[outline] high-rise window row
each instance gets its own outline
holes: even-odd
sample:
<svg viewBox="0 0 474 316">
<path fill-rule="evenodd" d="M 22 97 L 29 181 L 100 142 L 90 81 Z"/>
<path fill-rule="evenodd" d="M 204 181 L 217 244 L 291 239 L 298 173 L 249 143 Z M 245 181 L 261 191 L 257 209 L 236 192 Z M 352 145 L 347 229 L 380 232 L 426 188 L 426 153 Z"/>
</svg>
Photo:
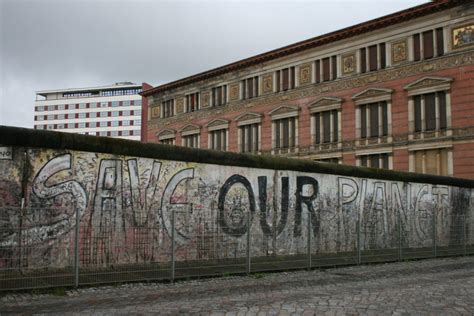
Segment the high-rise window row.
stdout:
<svg viewBox="0 0 474 316">
<path fill-rule="evenodd" d="M 91 109 L 100 108 L 115 107 L 138 106 L 142 106 L 141 100 L 125 100 L 127 101 L 122 101 L 100 102 L 80 103 L 66 104 L 62 104 L 42 106 L 35 106 L 35 112 L 52 111 L 72 110 L 77 109 Z"/>
</svg>

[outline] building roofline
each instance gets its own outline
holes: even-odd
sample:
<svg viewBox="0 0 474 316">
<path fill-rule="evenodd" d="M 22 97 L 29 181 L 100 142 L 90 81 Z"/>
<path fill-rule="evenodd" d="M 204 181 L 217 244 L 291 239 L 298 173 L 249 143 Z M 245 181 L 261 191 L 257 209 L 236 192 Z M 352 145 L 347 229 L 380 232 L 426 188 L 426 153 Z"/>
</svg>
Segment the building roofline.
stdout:
<svg viewBox="0 0 474 316">
<path fill-rule="evenodd" d="M 47 90 L 35 91 L 36 95 L 40 95 L 44 96 L 45 95 L 54 93 L 71 92 L 75 92 L 96 91 L 112 89 L 131 88 L 141 88 L 143 84 L 138 84 L 132 83 L 126 82 L 128 83 L 117 83 L 112 85 L 102 86 L 91 87 L 77 88 L 69 88 L 61 89 Z"/>
<path fill-rule="evenodd" d="M 168 83 L 149 89 L 140 93 L 143 96 L 148 96 L 163 91 L 179 87 L 210 78 L 257 64 L 300 52 L 305 50 L 342 40 L 407 21 L 414 18 L 424 16 L 447 9 L 469 2 L 469 0 L 433 0 L 432 2 L 426 3 L 387 15 L 351 26 L 289 45 L 247 58 L 194 75 Z"/>
</svg>

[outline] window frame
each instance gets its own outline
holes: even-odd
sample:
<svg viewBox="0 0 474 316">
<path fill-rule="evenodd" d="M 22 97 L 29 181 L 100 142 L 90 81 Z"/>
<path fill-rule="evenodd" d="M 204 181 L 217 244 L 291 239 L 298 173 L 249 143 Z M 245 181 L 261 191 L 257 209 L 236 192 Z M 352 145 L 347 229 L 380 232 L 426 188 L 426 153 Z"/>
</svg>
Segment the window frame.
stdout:
<svg viewBox="0 0 474 316">
<path fill-rule="evenodd" d="M 215 119 L 206 124 L 208 137 L 208 149 L 214 150 L 225 151 L 229 151 L 229 121 L 220 119 Z M 217 133 L 224 133 L 223 137 L 218 138 L 216 143 L 216 137 Z M 222 143 L 224 143 L 222 149 Z M 219 146 L 221 148 L 215 148 Z"/>
<path fill-rule="evenodd" d="M 235 120 L 237 123 L 237 136 L 238 152 L 245 153 L 261 153 L 261 145 L 262 123 L 262 119 L 263 115 L 259 113 L 247 112 L 238 116 Z M 252 144 L 256 144 L 256 148 L 253 148 L 249 150 L 243 150 L 245 145 L 245 149 L 248 148 L 248 144 L 242 142 L 242 140 L 247 139 L 242 133 L 246 133 L 244 129 L 249 126 L 252 128 L 252 137 L 257 139 Z M 256 125 L 256 130 L 252 127 Z"/>
<path fill-rule="evenodd" d="M 453 79 L 448 77 L 439 77 L 427 76 L 418 79 L 407 85 L 403 89 L 407 91 L 408 97 L 408 139 L 413 140 L 416 138 L 424 138 L 431 135 L 432 137 L 447 136 L 452 136 L 452 115 L 451 100 L 451 86 Z M 432 93 L 435 93 L 435 108 L 436 128 L 433 130 L 426 130 L 426 116 L 424 119 L 424 96 Z M 439 92 L 444 92 L 445 96 L 446 120 L 446 127 L 442 129 L 440 128 L 441 122 L 441 118 L 439 109 L 440 105 L 439 98 L 438 99 Z M 416 131 L 416 114 L 415 112 L 417 108 L 415 102 L 416 97 L 421 97 L 421 131 Z M 429 133 L 435 133 L 432 135 Z"/>
<path fill-rule="evenodd" d="M 300 108 L 296 106 L 283 105 L 278 107 L 271 111 L 269 113 L 272 123 L 272 154 L 293 153 L 297 153 L 299 150 L 299 114 Z M 288 136 L 289 137 L 288 142 L 289 144 L 292 137 L 294 137 L 294 142 L 293 146 L 289 146 L 284 148 L 280 146 L 278 148 L 276 139 L 277 135 L 277 128 L 276 124 L 285 123 L 280 120 L 294 118 L 293 135 L 291 134 L 291 130 L 290 126 L 288 130 L 289 131 Z M 280 132 L 279 142 L 283 141 L 282 140 L 282 135 Z M 279 129 L 282 129 L 280 124 Z"/>
</svg>

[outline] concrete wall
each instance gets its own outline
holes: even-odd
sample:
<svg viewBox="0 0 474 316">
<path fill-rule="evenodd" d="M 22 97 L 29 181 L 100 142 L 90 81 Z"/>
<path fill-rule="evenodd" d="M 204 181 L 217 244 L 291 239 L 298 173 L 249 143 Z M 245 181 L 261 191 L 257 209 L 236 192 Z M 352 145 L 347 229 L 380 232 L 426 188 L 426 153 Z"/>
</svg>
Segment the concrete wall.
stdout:
<svg viewBox="0 0 474 316">
<path fill-rule="evenodd" d="M 169 261 L 172 211 L 176 211 L 176 238 L 178 260 L 233 258 L 245 254 L 247 226 L 249 222 L 252 235 L 252 256 L 304 253 L 307 239 L 308 214 L 311 214 L 311 229 L 314 251 L 323 253 L 354 250 L 357 217 L 361 222 L 364 249 L 394 247 L 397 240 L 398 215 L 400 211 L 404 246 L 412 247 L 430 246 L 432 242 L 430 215 L 434 214 L 437 220 L 438 245 L 442 246 L 456 242 L 452 214 L 473 215 L 474 181 L 327 164 L 279 158 L 251 156 L 172 147 L 96 137 L 4 127 L 0 126 L 1 143 L 0 168 L 0 268 L 15 265 L 14 255 L 20 246 L 29 247 L 29 252 L 23 256 L 27 266 L 65 266 L 71 263 L 75 221 L 80 220 L 80 257 L 82 266 L 163 261 Z M 467 237 L 474 240 L 474 227 L 468 227 Z M 25 208 L 21 212 L 22 199 Z"/>
</svg>

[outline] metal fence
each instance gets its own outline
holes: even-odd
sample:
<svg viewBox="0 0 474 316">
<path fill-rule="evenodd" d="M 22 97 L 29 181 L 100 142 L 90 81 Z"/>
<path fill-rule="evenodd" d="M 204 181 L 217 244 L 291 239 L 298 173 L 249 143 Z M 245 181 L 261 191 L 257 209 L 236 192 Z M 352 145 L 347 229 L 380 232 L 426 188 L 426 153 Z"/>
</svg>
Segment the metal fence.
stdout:
<svg viewBox="0 0 474 316">
<path fill-rule="evenodd" d="M 258 225 L 258 219 L 248 214 L 243 214 L 243 231 L 232 233 L 222 232 L 216 220 L 200 223 L 191 230 L 186 225 L 185 214 L 172 211 L 168 226 L 161 221 L 151 217 L 143 218 L 130 225 L 133 220 L 118 219 L 113 212 L 93 223 L 75 222 L 73 209 L 2 208 L 0 222 L 0 290 L 12 290 L 114 283 L 119 282 L 142 282 L 206 276 L 215 276 L 295 269 L 311 269 L 321 267 L 407 260 L 459 255 L 469 255 L 474 253 L 474 240 L 468 230 L 474 226 L 469 216 L 459 215 L 434 216 L 429 213 L 407 216 L 396 214 L 389 224 L 379 221 L 354 219 L 348 226 L 344 236 L 324 238 L 316 233 L 310 212 L 304 212 L 300 236 L 288 240 L 274 232 L 272 236 L 265 236 Z"/>
</svg>

